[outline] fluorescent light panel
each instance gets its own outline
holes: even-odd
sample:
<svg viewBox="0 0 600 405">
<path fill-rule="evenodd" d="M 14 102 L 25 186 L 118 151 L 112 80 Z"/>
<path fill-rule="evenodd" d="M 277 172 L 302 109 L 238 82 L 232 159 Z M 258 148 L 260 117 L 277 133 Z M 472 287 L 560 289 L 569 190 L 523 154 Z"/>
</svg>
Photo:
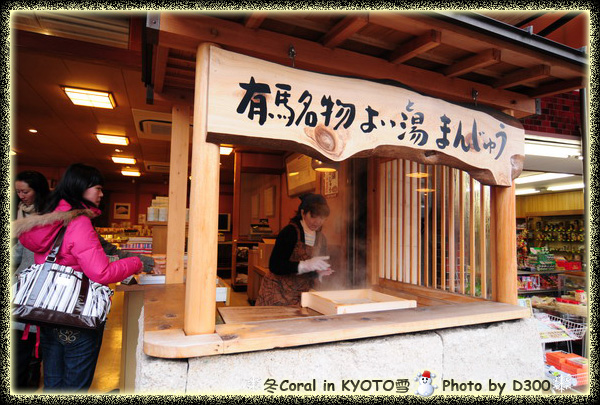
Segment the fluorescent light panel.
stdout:
<svg viewBox="0 0 600 405">
<path fill-rule="evenodd" d="M 139 171 L 131 169 L 125 169 L 121 170 L 122 175 L 127 176 L 139 177 L 141 175 Z"/>
<path fill-rule="evenodd" d="M 535 182 L 551 180 L 568 177 L 573 176 L 572 174 L 558 173 L 543 173 L 541 174 L 522 177 L 515 179 L 515 184 L 525 184 Z"/>
<path fill-rule="evenodd" d="M 538 193 L 541 191 L 539 190 L 534 188 L 530 188 L 528 189 L 516 189 L 515 194 L 516 195 L 524 195 Z"/>
<path fill-rule="evenodd" d="M 127 137 L 123 136 L 107 135 L 103 134 L 95 134 L 99 142 L 104 144 L 119 145 L 127 146 L 129 143 L 129 141 Z"/>
<path fill-rule="evenodd" d="M 114 163 L 125 164 L 134 164 L 136 163 L 136 159 L 135 158 L 127 157 L 115 156 L 113 156 L 111 157 Z"/>
<path fill-rule="evenodd" d="M 582 182 L 580 183 L 564 184 L 553 186 L 548 187 L 547 190 L 550 191 L 561 191 L 577 189 L 583 189 L 584 187 L 584 183 Z"/>
<path fill-rule="evenodd" d="M 220 155 L 228 155 L 232 153 L 233 149 L 233 147 L 229 146 L 220 146 Z"/>
<path fill-rule="evenodd" d="M 418 178 L 425 178 L 429 176 L 429 174 L 428 173 L 420 172 L 413 172 L 415 173 L 410 173 L 406 175 L 407 177 Z"/>
<path fill-rule="evenodd" d="M 76 105 L 95 107 L 100 108 L 113 109 L 116 105 L 112 94 L 108 92 L 91 90 L 68 87 L 63 87 L 63 89 L 71 101 Z"/>
</svg>

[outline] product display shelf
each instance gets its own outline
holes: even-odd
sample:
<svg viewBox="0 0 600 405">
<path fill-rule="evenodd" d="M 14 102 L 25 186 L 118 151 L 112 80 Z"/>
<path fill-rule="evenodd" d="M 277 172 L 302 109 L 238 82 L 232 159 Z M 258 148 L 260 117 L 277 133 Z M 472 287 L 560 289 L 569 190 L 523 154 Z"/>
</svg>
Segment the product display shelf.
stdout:
<svg viewBox="0 0 600 405">
<path fill-rule="evenodd" d="M 586 358 L 573 353 L 573 346 L 571 342 L 581 340 L 583 344 L 583 348 L 582 352 L 585 356 L 585 337 L 587 330 L 587 324 L 571 320 L 564 317 L 552 315 L 544 312 L 538 312 L 534 315 L 538 322 L 539 331 L 544 354 L 545 368 L 546 377 L 552 382 L 552 392 L 561 391 L 559 392 L 568 391 L 588 384 L 588 377 L 587 360 Z M 546 344 L 566 342 L 567 346 L 567 351 L 546 350 Z"/>
<path fill-rule="evenodd" d="M 232 241 L 231 287 L 235 290 L 238 289 L 242 290 L 248 286 L 248 267 L 249 251 L 259 244 L 260 241 L 253 241 L 242 239 Z"/>
</svg>

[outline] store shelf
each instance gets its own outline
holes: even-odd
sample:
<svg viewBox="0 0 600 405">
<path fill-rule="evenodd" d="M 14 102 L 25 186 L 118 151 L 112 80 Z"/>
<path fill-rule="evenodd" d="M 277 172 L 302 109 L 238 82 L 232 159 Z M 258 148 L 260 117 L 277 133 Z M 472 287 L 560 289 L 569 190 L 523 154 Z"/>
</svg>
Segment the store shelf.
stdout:
<svg viewBox="0 0 600 405">
<path fill-rule="evenodd" d="M 558 288 L 554 288 L 552 289 L 544 289 L 524 290 L 518 290 L 518 294 L 530 294 L 543 293 L 558 292 Z"/>
<path fill-rule="evenodd" d="M 539 332 L 543 343 L 550 343 L 576 340 L 580 340 L 584 337 L 587 330 L 587 325 L 584 323 L 578 323 L 551 315 L 547 315 L 552 325 L 557 325 L 559 329 Z"/>
</svg>

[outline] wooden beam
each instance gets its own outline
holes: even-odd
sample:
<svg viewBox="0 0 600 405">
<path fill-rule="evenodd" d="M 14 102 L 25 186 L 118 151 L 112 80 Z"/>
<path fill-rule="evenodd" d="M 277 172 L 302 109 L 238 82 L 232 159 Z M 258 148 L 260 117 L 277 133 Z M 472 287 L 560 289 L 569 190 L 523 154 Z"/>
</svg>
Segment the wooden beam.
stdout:
<svg viewBox="0 0 600 405">
<path fill-rule="evenodd" d="M 167 241 L 166 284 L 173 284 L 184 283 L 184 261 L 186 233 L 181 231 L 186 228 L 186 215 L 188 180 L 188 163 L 190 138 L 189 134 L 190 118 L 190 108 L 186 105 L 174 105 L 172 111 L 173 122 L 171 134 L 169 187 L 169 212 L 167 226 Z"/>
<path fill-rule="evenodd" d="M 153 81 L 155 93 L 161 93 L 163 92 L 166 73 L 167 71 L 167 64 L 169 56 L 169 49 L 162 46 L 157 46 L 156 51 L 154 57 Z"/>
<path fill-rule="evenodd" d="M 418 37 L 412 39 L 401 45 L 395 50 L 392 53 L 388 60 L 392 63 L 400 64 L 419 55 L 419 54 L 424 53 L 440 45 L 441 43 L 441 31 L 432 30 L 427 33 Z"/>
<path fill-rule="evenodd" d="M 258 29 L 262 24 L 266 18 L 267 17 L 266 13 L 254 12 L 248 15 L 244 20 L 244 27 L 250 29 Z"/>
<path fill-rule="evenodd" d="M 510 304 L 517 304 L 517 277 L 516 236 L 515 207 L 516 203 L 515 196 L 515 186 L 513 181 L 512 187 L 491 187 L 491 198 L 494 200 L 492 216 L 492 220 L 495 225 L 496 244 L 492 247 L 495 249 L 495 275 L 494 286 L 495 288 L 494 301 Z"/>
<path fill-rule="evenodd" d="M 529 68 L 521 69 L 516 72 L 507 75 L 502 78 L 495 81 L 493 87 L 496 88 L 504 89 L 516 86 L 522 84 L 529 83 L 549 77 L 551 74 L 551 69 L 549 65 L 540 65 Z"/>
<path fill-rule="evenodd" d="M 215 327 L 217 263 L 218 241 L 219 171 L 220 158 L 218 145 L 206 142 L 207 126 L 208 82 L 210 42 L 198 46 L 197 57 L 196 82 L 194 98 L 194 113 L 192 150 L 189 229 L 188 264 L 186 282 L 184 331 L 187 335 L 206 334 L 214 333 Z"/>
<path fill-rule="evenodd" d="M 546 97 L 558 94 L 566 93 L 586 87 L 585 78 L 577 78 L 570 80 L 557 82 L 541 86 L 531 90 L 528 94 L 532 97 L 539 98 Z"/>
<path fill-rule="evenodd" d="M 471 94 L 474 83 L 460 78 L 447 78 L 443 74 L 424 70 L 402 64 L 393 64 L 376 57 L 360 54 L 339 48 L 333 50 L 311 41 L 266 31 L 245 29 L 236 23 L 206 16 L 197 16 L 191 17 L 175 13 L 161 13 L 161 33 L 159 40 L 161 45 L 177 49 L 192 50 L 203 41 L 217 42 L 225 47 L 235 47 L 239 52 L 260 57 L 273 62 L 289 64 L 288 53 L 290 43 L 293 43 L 296 50 L 296 66 L 305 67 L 328 73 L 378 79 L 385 78 L 398 81 L 414 89 L 428 94 L 432 96 L 470 103 L 472 99 Z M 478 102 L 501 110 L 510 108 L 522 116 L 528 116 L 535 113 L 535 101 L 524 95 L 477 84 L 479 95 Z"/>
<path fill-rule="evenodd" d="M 489 49 L 485 51 L 457 62 L 446 68 L 441 72 L 448 77 L 456 77 L 475 70 L 484 68 L 491 65 L 501 62 L 501 51 L 497 49 Z"/>
<path fill-rule="evenodd" d="M 368 15 L 351 15 L 344 18 L 339 22 L 328 32 L 321 38 L 321 42 L 325 47 L 334 48 L 338 46 L 368 24 Z"/>
</svg>

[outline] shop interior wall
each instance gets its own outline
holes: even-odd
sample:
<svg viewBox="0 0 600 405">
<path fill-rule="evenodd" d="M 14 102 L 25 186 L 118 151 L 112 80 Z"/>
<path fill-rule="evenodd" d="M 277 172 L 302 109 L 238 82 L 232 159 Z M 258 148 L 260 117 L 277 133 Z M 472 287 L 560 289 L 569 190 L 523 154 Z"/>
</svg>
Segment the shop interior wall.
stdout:
<svg viewBox="0 0 600 405">
<path fill-rule="evenodd" d="M 584 210 L 584 194 L 582 190 L 577 191 L 557 192 L 553 193 L 519 196 L 516 197 L 516 217 L 525 217 L 530 213 L 544 213 L 551 214 L 561 211 Z"/>
</svg>

